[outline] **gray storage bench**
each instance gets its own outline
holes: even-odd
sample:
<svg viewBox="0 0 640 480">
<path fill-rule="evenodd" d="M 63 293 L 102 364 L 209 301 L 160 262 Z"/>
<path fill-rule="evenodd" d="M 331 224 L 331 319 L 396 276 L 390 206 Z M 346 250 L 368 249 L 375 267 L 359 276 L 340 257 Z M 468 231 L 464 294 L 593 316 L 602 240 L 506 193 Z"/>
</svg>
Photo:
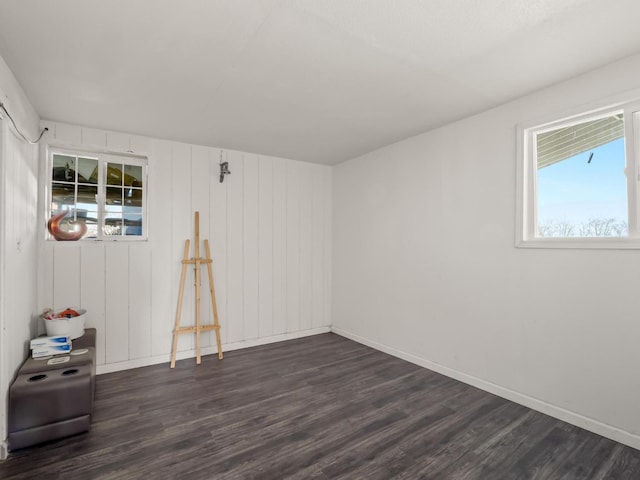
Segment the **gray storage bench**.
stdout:
<svg viewBox="0 0 640 480">
<path fill-rule="evenodd" d="M 8 440 L 10 451 L 90 430 L 95 390 L 95 374 L 96 364 L 95 347 L 96 329 L 86 329 L 84 335 L 72 341 L 72 354 L 67 362 L 49 365 L 46 360 L 28 358 L 21 367 L 9 391 Z M 72 355 L 86 348 L 86 353 Z M 53 358 L 65 357 L 67 355 L 59 355 Z"/>
</svg>

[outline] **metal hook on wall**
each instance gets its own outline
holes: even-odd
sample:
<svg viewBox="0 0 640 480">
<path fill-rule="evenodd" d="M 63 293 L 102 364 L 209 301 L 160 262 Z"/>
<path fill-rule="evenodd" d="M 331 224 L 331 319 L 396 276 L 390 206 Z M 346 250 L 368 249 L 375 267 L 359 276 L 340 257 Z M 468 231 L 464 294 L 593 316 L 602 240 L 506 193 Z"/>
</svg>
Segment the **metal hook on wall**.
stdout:
<svg viewBox="0 0 640 480">
<path fill-rule="evenodd" d="M 225 175 L 227 175 L 231 174 L 231 172 L 229 168 L 229 162 L 227 161 L 222 162 L 222 158 L 223 150 L 221 150 L 220 153 L 220 175 L 219 179 L 220 183 L 223 183 Z"/>
</svg>

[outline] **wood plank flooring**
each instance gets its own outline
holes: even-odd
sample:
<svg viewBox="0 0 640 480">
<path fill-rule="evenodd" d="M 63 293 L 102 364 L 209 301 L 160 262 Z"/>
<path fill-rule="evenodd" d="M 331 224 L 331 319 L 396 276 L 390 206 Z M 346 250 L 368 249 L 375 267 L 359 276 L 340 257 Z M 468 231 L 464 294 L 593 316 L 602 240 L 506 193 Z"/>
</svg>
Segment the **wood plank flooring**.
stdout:
<svg viewBox="0 0 640 480">
<path fill-rule="evenodd" d="M 98 376 L 93 427 L 89 433 L 12 453 L 0 467 L 0 479 L 267 479 L 547 479 L 640 479 L 640 452 L 451 379 L 332 334 L 321 335 L 226 353 L 222 362 L 214 355 L 204 357 L 201 367 L 192 359 L 179 362 L 173 371 L 166 364 Z"/>
</svg>

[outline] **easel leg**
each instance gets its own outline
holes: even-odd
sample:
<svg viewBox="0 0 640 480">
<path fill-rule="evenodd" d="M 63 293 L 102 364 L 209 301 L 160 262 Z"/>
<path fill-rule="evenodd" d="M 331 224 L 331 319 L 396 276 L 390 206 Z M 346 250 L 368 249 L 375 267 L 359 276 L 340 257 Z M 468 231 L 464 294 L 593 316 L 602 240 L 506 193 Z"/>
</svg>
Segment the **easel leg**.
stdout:
<svg viewBox="0 0 640 480">
<path fill-rule="evenodd" d="M 173 345 L 171 359 L 171 364 L 170 368 L 174 368 L 175 364 L 177 351 L 180 322 L 184 292 L 185 279 L 186 275 L 188 255 L 189 253 L 190 240 L 187 239 L 185 243 L 181 275 L 177 309 L 176 316 L 175 326 L 173 334 Z"/>
<path fill-rule="evenodd" d="M 195 291 L 196 325 L 196 363 L 198 366 L 201 362 L 201 309 L 200 305 L 201 299 L 201 270 L 200 272 L 201 263 L 199 247 L 200 241 L 199 216 L 199 212 L 195 212 L 195 255 L 194 259 L 195 263 Z"/>
<path fill-rule="evenodd" d="M 220 326 L 218 316 L 216 299 L 215 295 L 214 282 L 212 268 L 212 263 L 209 244 L 208 240 L 204 240 L 204 244 L 206 253 L 206 258 L 208 261 L 207 265 L 208 271 L 210 292 L 211 296 L 212 307 L 214 318 L 214 325 L 213 327 L 215 331 L 219 359 L 223 359 L 223 354 L 220 333 Z"/>
</svg>

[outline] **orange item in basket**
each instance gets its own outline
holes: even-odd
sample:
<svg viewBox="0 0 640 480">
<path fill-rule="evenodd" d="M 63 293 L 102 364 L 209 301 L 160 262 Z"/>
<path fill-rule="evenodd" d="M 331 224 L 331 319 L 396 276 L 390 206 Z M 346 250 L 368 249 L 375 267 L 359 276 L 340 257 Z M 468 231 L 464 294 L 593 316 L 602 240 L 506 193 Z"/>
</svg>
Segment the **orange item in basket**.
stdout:
<svg viewBox="0 0 640 480">
<path fill-rule="evenodd" d="M 59 318 L 67 318 L 76 317 L 80 315 L 77 311 L 73 310 L 74 309 L 67 308 L 67 309 L 63 311 L 58 313 L 56 316 Z"/>
</svg>

